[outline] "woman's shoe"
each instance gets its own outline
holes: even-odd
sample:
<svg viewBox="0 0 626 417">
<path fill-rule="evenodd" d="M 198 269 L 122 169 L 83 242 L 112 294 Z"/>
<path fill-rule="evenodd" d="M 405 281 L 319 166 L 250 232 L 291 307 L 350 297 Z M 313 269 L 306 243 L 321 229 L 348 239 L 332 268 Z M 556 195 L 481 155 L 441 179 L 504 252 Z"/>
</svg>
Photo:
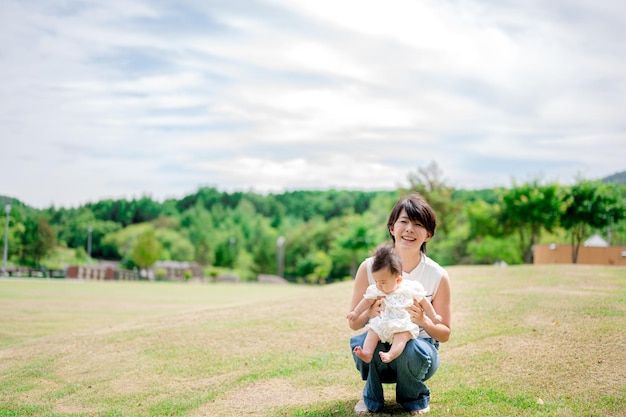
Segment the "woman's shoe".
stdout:
<svg viewBox="0 0 626 417">
<path fill-rule="evenodd" d="M 356 404 L 354 408 L 355 413 L 358 415 L 365 415 L 370 414 L 370 410 L 367 407 L 365 403 L 363 398 L 361 398 Z"/>
<path fill-rule="evenodd" d="M 420 410 L 415 410 L 411 412 L 411 415 L 414 416 L 422 415 L 428 413 L 430 410 L 430 406 L 428 406 Z"/>
</svg>

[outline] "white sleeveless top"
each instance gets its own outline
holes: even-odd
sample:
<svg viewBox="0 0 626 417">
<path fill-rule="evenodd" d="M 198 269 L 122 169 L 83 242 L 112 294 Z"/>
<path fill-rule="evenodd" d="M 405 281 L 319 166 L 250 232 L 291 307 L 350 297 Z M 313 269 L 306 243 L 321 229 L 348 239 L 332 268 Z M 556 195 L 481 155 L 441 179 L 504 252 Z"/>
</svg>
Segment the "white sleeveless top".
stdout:
<svg viewBox="0 0 626 417">
<path fill-rule="evenodd" d="M 436 293 L 440 284 L 441 280 L 446 273 L 444 269 L 439 264 L 428 257 L 423 253 L 421 253 L 421 259 L 419 264 L 409 273 L 403 272 L 403 279 L 408 280 L 412 280 L 420 282 L 426 291 L 425 297 L 432 302 L 432 298 Z M 370 285 L 376 284 L 372 274 L 372 265 L 373 257 L 368 257 L 366 261 L 368 280 Z M 421 338 L 429 338 L 431 337 L 425 330 L 421 329 L 419 336 Z"/>
</svg>

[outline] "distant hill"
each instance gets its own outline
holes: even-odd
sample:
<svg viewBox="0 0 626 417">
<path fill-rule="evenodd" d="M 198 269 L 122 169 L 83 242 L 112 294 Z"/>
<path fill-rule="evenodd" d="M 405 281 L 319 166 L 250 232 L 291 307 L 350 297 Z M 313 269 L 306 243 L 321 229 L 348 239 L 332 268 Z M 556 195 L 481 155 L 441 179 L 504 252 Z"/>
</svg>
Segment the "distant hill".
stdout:
<svg viewBox="0 0 626 417">
<path fill-rule="evenodd" d="M 626 171 L 622 171 L 603 178 L 600 180 L 604 183 L 609 183 L 626 184 Z"/>
<path fill-rule="evenodd" d="M 0 207 L 5 207 L 6 204 L 10 204 L 13 207 L 28 207 L 28 206 L 19 200 L 15 198 L 3 195 L 0 195 Z M 0 210 L 3 214 L 4 210 L 4 209 Z"/>
</svg>

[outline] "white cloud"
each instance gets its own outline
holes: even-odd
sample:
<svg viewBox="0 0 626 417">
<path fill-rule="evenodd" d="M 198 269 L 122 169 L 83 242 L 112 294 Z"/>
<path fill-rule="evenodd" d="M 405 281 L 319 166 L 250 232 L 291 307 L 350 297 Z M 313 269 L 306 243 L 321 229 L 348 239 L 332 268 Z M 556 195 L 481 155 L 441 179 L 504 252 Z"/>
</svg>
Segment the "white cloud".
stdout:
<svg viewBox="0 0 626 417">
<path fill-rule="evenodd" d="M 278 190 L 300 188 L 392 188 L 405 181 L 408 174 L 434 160 L 457 187 L 509 185 L 511 177 L 522 178 L 538 171 L 570 182 L 579 173 L 598 178 L 624 169 L 623 110 L 626 106 L 626 53 L 623 42 L 626 8 L 622 2 L 560 1 L 457 2 L 393 0 L 386 2 L 348 0 L 304 2 L 285 1 L 216 3 L 121 1 L 81 4 L 54 0 L 25 2 L 7 0 L 0 5 L 0 165 L 21 175 L 0 177 L 0 194 L 12 195 L 32 205 L 77 204 L 107 196 L 180 196 L 204 183 L 232 189 Z"/>
<path fill-rule="evenodd" d="M 285 189 L 345 188 L 350 189 L 391 189 L 397 186 L 398 182 L 405 179 L 406 173 L 391 166 L 372 161 L 363 160 L 347 154 L 340 155 L 329 155 L 323 160 L 313 160 L 306 158 L 296 158 L 282 162 L 271 161 L 265 159 L 245 157 L 229 160 L 207 163 L 203 167 L 228 179 L 223 185 L 228 188 L 238 188 L 238 184 L 251 184 L 251 188 L 258 192 L 278 192 Z"/>
</svg>

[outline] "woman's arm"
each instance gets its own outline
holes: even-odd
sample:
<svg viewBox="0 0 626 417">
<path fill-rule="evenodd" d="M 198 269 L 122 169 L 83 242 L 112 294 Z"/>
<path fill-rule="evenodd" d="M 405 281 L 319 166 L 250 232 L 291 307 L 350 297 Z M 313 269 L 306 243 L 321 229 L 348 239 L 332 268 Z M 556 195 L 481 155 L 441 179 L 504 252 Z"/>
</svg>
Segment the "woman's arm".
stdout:
<svg viewBox="0 0 626 417">
<path fill-rule="evenodd" d="M 350 311 L 354 310 L 362 299 L 369 285 L 367 274 L 367 266 L 365 261 L 360 265 L 355 278 L 352 298 L 350 306 Z M 378 299 L 367 309 L 354 320 L 349 320 L 348 324 L 351 329 L 356 330 L 363 328 L 368 321 L 370 317 L 374 317 L 380 314 L 382 301 Z"/>
<path fill-rule="evenodd" d="M 432 300 L 432 304 L 436 312 L 441 316 L 441 320 L 439 324 L 434 324 L 432 320 L 425 314 L 420 305 L 416 301 L 408 310 L 413 322 L 417 324 L 421 327 L 433 338 L 441 342 L 448 342 L 451 332 L 451 289 L 450 280 L 446 273 L 442 278 L 437 291 Z"/>
</svg>

